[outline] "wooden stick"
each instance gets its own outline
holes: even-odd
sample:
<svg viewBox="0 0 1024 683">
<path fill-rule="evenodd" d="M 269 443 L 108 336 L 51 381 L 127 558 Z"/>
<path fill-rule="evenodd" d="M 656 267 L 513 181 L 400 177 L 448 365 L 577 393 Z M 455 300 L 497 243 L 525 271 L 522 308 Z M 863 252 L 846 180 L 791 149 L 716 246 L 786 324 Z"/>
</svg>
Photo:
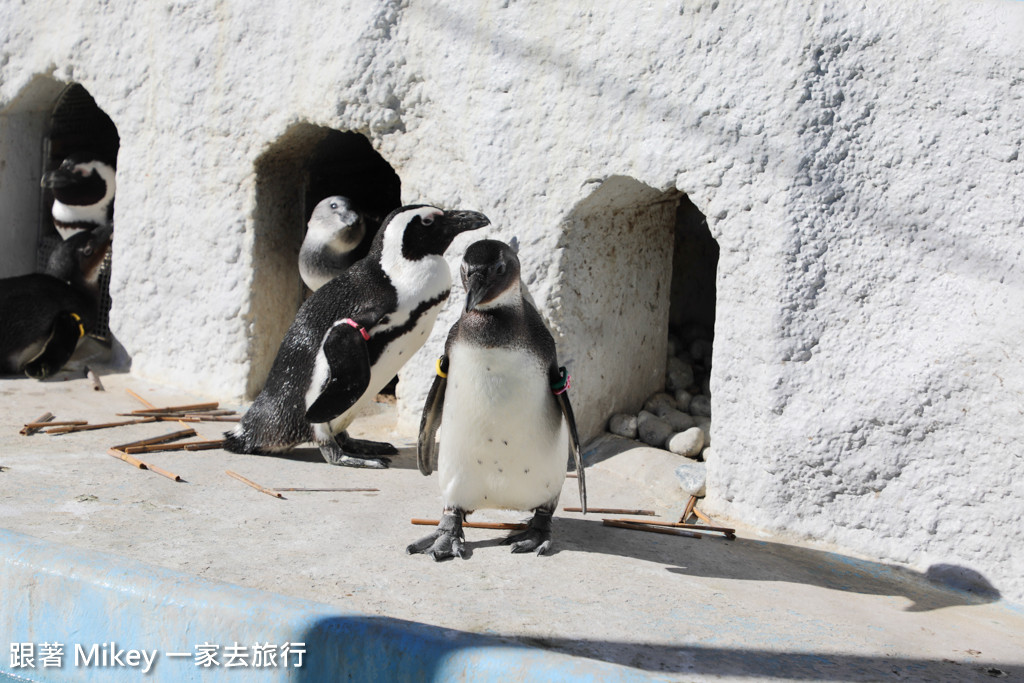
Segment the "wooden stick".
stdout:
<svg viewBox="0 0 1024 683">
<path fill-rule="evenodd" d="M 28 436 L 37 432 L 41 426 L 53 421 L 54 416 L 51 412 L 46 412 L 34 421 L 27 424 L 20 430 L 20 434 Z"/>
<path fill-rule="evenodd" d="M 208 440 L 193 441 L 181 443 L 171 443 L 129 446 L 123 450 L 127 453 L 131 454 L 138 453 L 146 453 L 162 451 L 190 451 L 207 450 L 219 448 L 223 447 L 224 439 Z"/>
<path fill-rule="evenodd" d="M 602 519 L 603 525 L 633 530 L 642 531 L 695 538 L 702 538 L 701 534 L 684 529 L 667 528 L 645 524 L 639 524 L 609 519 Z"/>
<path fill-rule="evenodd" d="M 36 430 L 51 427 L 63 426 L 84 425 L 88 424 L 88 422 L 84 420 L 72 420 L 60 421 L 53 420 L 49 421 L 27 423 L 21 433 L 25 433 L 25 429 L 31 429 Z"/>
<path fill-rule="evenodd" d="M 191 411 L 214 410 L 218 408 L 219 404 L 215 402 L 208 403 L 192 404 L 178 406 L 160 407 L 150 407 L 143 409 L 132 411 L 132 414 L 157 413 L 161 414 L 174 413 L 178 412 L 183 413 Z"/>
<path fill-rule="evenodd" d="M 654 520 L 628 519 L 611 520 L 636 525 L 645 525 L 689 529 L 699 531 L 716 532 L 721 533 L 731 540 L 735 538 L 735 529 L 722 527 L 696 524 L 692 524 Z"/>
<path fill-rule="evenodd" d="M 528 525 L 524 523 L 496 523 L 463 521 L 462 526 L 468 528 L 490 529 L 511 530 L 521 530 L 526 529 Z M 439 520 L 432 519 L 412 518 L 411 523 L 415 525 L 431 525 L 435 526 L 439 524 Z"/>
<path fill-rule="evenodd" d="M 155 408 L 156 406 L 148 401 L 132 390 L 128 388 L 125 388 L 125 392 L 127 393 L 145 406 L 149 409 Z"/>
<path fill-rule="evenodd" d="M 285 499 L 283 495 L 275 491 L 259 485 L 245 478 L 240 475 L 229 470 L 226 470 L 226 474 L 265 494 L 281 499 Z"/>
<path fill-rule="evenodd" d="M 179 482 L 183 481 L 181 477 L 178 475 L 163 469 L 151 463 L 144 463 L 148 469 L 156 473 L 166 477 L 174 481 Z"/>
<path fill-rule="evenodd" d="M 109 428 L 146 423 L 155 422 L 155 418 L 144 418 L 137 420 L 97 424 L 90 424 L 74 425 L 54 428 L 45 430 L 43 433 L 54 435 L 55 434 L 62 434 L 74 432 L 95 430 Z"/>
<path fill-rule="evenodd" d="M 296 492 L 378 492 L 379 488 L 310 488 L 288 487 L 274 487 L 273 491 Z"/>
<path fill-rule="evenodd" d="M 689 499 L 682 515 L 678 522 L 685 523 L 691 514 L 695 506 L 697 501 L 697 497 L 691 495 Z"/>
<path fill-rule="evenodd" d="M 147 469 L 147 465 L 141 461 L 121 451 L 114 448 L 109 448 L 107 453 L 112 456 L 130 464 L 140 469 Z"/>
<path fill-rule="evenodd" d="M 707 516 L 703 513 L 694 505 L 692 512 L 701 520 L 710 525 L 715 523 Z"/>
<path fill-rule="evenodd" d="M 156 444 L 178 440 L 197 435 L 194 429 L 189 428 L 161 436 L 154 437 L 126 443 L 111 447 L 111 448 L 125 452 L 127 448 Z"/>
<path fill-rule="evenodd" d="M 572 472 L 567 472 L 566 477 L 567 478 L 578 478 L 578 473 L 574 471 Z"/>
<path fill-rule="evenodd" d="M 617 514 L 646 515 L 655 516 L 655 512 L 650 510 L 617 508 L 609 508 L 589 507 L 588 505 L 587 513 Z M 571 507 L 565 506 L 562 511 L 571 512 L 582 512 L 582 507 Z"/>
<path fill-rule="evenodd" d="M 92 383 L 94 391 L 106 391 L 99 377 L 93 370 L 86 366 L 85 369 L 85 375 Z"/>
</svg>

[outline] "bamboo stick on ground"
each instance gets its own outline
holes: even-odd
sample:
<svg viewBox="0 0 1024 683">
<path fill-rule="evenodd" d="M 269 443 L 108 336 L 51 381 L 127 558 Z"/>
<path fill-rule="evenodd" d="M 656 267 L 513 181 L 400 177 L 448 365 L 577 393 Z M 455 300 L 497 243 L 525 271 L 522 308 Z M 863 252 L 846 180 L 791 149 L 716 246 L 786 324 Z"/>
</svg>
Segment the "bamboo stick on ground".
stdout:
<svg viewBox="0 0 1024 683">
<path fill-rule="evenodd" d="M 85 375 L 92 383 L 94 391 L 106 391 L 99 377 L 93 370 L 86 366 L 85 371 Z"/>
<path fill-rule="evenodd" d="M 157 419 L 148 417 L 135 420 L 97 424 L 85 424 L 57 427 L 44 430 L 43 433 L 52 435 L 95 430 L 117 427 L 155 422 Z"/>
<path fill-rule="evenodd" d="M 290 487 L 274 487 L 272 490 L 280 492 L 378 492 L 379 488 L 312 488 Z"/>
<path fill-rule="evenodd" d="M 132 414 L 155 413 L 161 414 L 194 412 L 206 410 L 215 410 L 220 406 L 215 401 L 210 403 L 190 404 L 177 406 L 157 407 L 149 407 L 133 411 Z"/>
<path fill-rule="evenodd" d="M 280 499 L 284 499 L 283 495 L 271 489 L 261 486 L 238 474 L 229 470 L 226 470 L 226 474 L 259 491 L 266 494 Z"/>
<path fill-rule="evenodd" d="M 636 525 L 646 525 L 694 530 L 700 532 L 716 532 L 724 534 L 730 540 L 735 539 L 735 529 L 723 527 L 697 524 L 690 524 L 678 522 L 671 522 L 656 520 L 630 519 L 617 519 L 613 521 Z"/>
<path fill-rule="evenodd" d="M 602 519 L 603 525 L 627 529 L 641 531 L 701 539 L 702 535 L 686 529 L 661 527 L 643 523 L 631 523 L 618 520 L 608 519 Z"/>
<path fill-rule="evenodd" d="M 216 440 L 207 440 L 193 441 L 181 443 L 160 443 L 144 445 L 130 446 L 124 449 L 126 453 L 132 454 L 141 453 L 176 451 L 194 451 L 215 449 L 223 447 L 224 439 L 218 439 Z"/>
<path fill-rule="evenodd" d="M 166 477 L 174 481 L 179 482 L 183 481 L 181 477 L 178 475 L 163 469 L 151 463 L 144 463 L 148 469 L 156 473 Z"/>
<path fill-rule="evenodd" d="M 27 429 L 36 430 L 52 427 L 85 425 L 89 423 L 85 420 L 68 420 L 62 421 L 52 420 L 50 421 L 27 423 L 21 432 L 25 434 Z"/>
<path fill-rule="evenodd" d="M 698 518 L 704 522 L 709 525 L 713 525 L 715 523 L 711 519 L 699 510 L 695 505 L 692 511 Z"/>
<path fill-rule="evenodd" d="M 54 416 L 51 412 L 46 412 L 33 421 L 27 424 L 20 430 L 20 434 L 28 436 L 34 434 L 44 425 L 54 420 Z"/>
<path fill-rule="evenodd" d="M 112 456 L 130 464 L 140 469 L 147 469 L 147 465 L 141 461 L 115 448 L 111 448 L 106 452 Z"/>
<path fill-rule="evenodd" d="M 126 452 L 127 448 L 157 444 L 188 438 L 196 435 L 195 429 L 189 428 L 164 435 L 117 445 L 110 448 Z"/>
<path fill-rule="evenodd" d="M 466 528 L 492 529 L 509 530 L 522 530 L 526 529 L 528 525 L 524 523 L 496 523 L 463 521 L 462 526 Z M 439 520 L 433 519 L 412 518 L 411 523 L 415 525 L 431 525 L 435 526 L 439 524 Z"/>
<path fill-rule="evenodd" d="M 648 515 L 653 516 L 657 515 L 654 511 L 641 509 L 611 508 L 591 507 L 589 505 L 586 512 L 591 513 L 616 514 Z M 565 506 L 562 511 L 569 512 L 582 512 L 582 507 L 573 507 Z"/>
<path fill-rule="evenodd" d="M 698 500 L 696 496 L 691 495 L 689 499 L 682 515 L 678 522 L 685 523 L 692 513 L 697 501 Z"/>
</svg>

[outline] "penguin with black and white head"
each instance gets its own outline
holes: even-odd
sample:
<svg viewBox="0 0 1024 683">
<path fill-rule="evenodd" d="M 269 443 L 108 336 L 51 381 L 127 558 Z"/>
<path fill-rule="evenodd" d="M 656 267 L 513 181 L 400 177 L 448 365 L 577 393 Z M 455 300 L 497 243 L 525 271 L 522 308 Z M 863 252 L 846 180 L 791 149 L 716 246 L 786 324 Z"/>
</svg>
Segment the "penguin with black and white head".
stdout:
<svg viewBox="0 0 1024 683">
<path fill-rule="evenodd" d="M 358 261 L 359 247 L 367 233 L 366 222 L 362 214 L 358 212 L 349 198 L 335 194 L 322 200 L 315 207 L 307 224 L 307 231 L 300 249 L 299 258 L 299 269 L 302 280 L 311 291 L 315 291 Z"/>
<path fill-rule="evenodd" d="M 79 232 L 93 230 L 100 227 L 113 227 L 114 198 L 116 189 L 116 174 L 114 166 L 99 155 L 83 149 L 67 156 L 57 168 L 45 174 L 41 180 L 41 186 L 50 189 L 54 198 L 51 213 L 54 226 L 63 240 Z"/>
<path fill-rule="evenodd" d="M 326 461 L 336 465 L 377 468 L 388 467 L 387 456 L 398 453 L 391 444 L 353 439 L 345 431 L 361 410 L 425 342 L 450 291 L 452 278 L 443 254 L 457 235 L 489 224 L 488 218 L 479 212 L 443 210 L 434 206 L 412 205 L 393 210 L 375 236 L 368 255 L 318 289 L 303 302 L 278 351 L 265 386 L 234 431 L 225 434 L 225 449 L 238 453 L 263 454 L 286 451 L 314 439 Z"/>
<path fill-rule="evenodd" d="M 499 240 L 481 240 L 468 247 L 460 271 L 466 294 L 465 310 L 450 331 L 422 414 L 417 456 L 420 471 L 427 476 L 437 467 L 444 510 L 437 531 L 408 546 L 406 552 L 430 554 L 436 561 L 464 555 L 463 519 L 471 511 L 483 509 L 528 510 L 534 512 L 526 530 L 505 539 L 515 553 L 545 553 L 551 548 L 551 522 L 566 476 L 568 454 L 574 459 L 582 508 L 586 512 L 586 487 L 575 420 L 568 394 L 570 376 L 558 363 L 555 343 L 521 281 L 519 259 L 514 249 Z"/>
</svg>

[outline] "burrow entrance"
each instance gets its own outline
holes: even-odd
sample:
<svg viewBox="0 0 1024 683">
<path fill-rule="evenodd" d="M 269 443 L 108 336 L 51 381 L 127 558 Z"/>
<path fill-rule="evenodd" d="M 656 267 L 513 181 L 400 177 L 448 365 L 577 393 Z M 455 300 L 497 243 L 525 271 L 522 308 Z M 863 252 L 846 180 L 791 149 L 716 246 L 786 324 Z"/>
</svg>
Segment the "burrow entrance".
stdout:
<svg viewBox="0 0 1024 683">
<path fill-rule="evenodd" d="M 360 248 L 360 256 L 365 253 L 382 220 L 394 209 L 401 205 L 401 182 L 395 171 L 362 134 L 303 123 L 292 126 L 255 161 L 256 176 L 255 245 L 251 347 L 252 366 L 246 393 L 253 398 L 263 386 L 278 347 L 307 291 L 298 274 L 298 255 L 312 211 L 322 199 L 335 195 L 347 196 L 367 221 L 367 234 Z"/>
</svg>

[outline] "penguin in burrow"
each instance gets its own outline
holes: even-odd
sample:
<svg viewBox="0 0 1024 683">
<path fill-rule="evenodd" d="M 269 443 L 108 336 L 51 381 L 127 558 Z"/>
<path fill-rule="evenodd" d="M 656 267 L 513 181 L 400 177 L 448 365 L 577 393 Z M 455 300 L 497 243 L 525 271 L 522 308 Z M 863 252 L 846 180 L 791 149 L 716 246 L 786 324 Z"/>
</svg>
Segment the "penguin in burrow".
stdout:
<svg viewBox="0 0 1024 683">
<path fill-rule="evenodd" d="M 344 196 L 336 195 L 321 200 L 315 207 L 307 224 L 307 230 L 299 254 L 299 271 L 302 280 L 311 291 L 315 291 L 355 263 L 359 254 L 359 247 L 367 233 L 366 221 L 363 215 L 355 209 L 351 200 Z"/>
<path fill-rule="evenodd" d="M 79 341 L 93 324 L 98 313 L 100 298 L 99 275 L 111 243 L 111 227 L 105 226 L 87 232 L 81 231 L 59 243 L 51 255 L 45 272 L 18 276 L 0 281 L 0 374 L 24 373 L 36 379 L 43 379 L 58 372 L 73 354 Z"/>
<path fill-rule="evenodd" d="M 521 281 L 519 260 L 513 248 L 497 240 L 481 240 L 468 247 L 460 272 L 467 295 L 464 312 L 451 329 L 422 413 L 417 455 L 419 470 L 427 476 L 437 467 L 444 512 L 436 531 L 408 546 L 406 552 L 430 554 L 436 561 L 465 554 L 462 523 L 466 514 L 479 509 L 531 510 L 534 514 L 526 530 L 506 537 L 514 552 L 547 552 L 551 546 L 551 522 L 566 476 L 567 454 L 574 460 L 582 509 L 586 513 L 586 487 L 575 420 L 568 394 L 570 376 L 558 363 L 554 341 Z"/>
<path fill-rule="evenodd" d="M 91 151 L 83 150 L 71 154 L 55 169 L 43 175 L 40 186 L 50 189 L 54 198 L 51 213 L 54 226 L 63 240 L 79 232 L 93 230 L 99 227 L 112 227 L 116 178 L 115 167 Z"/>
<path fill-rule="evenodd" d="M 327 463 L 358 467 L 385 468 L 390 461 L 384 456 L 398 453 L 391 444 L 353 439 L 345 431 L 361 409 L 423 345 L 451 289 L 451 274 L 443 254 L 458 234 L 490 224 L 486 216 L 474 211 L 449 211 L 423 204 L 399 207 L 388 216 L 375 237 L 367 256 L 321 287 L 303 302 L 279 349 L 265 385 L 234 431 L 226 433 L 224 449 L 239 453 L 262 454 L 287 451 L 304 442 L 315 441 Z"/>
</svg>

